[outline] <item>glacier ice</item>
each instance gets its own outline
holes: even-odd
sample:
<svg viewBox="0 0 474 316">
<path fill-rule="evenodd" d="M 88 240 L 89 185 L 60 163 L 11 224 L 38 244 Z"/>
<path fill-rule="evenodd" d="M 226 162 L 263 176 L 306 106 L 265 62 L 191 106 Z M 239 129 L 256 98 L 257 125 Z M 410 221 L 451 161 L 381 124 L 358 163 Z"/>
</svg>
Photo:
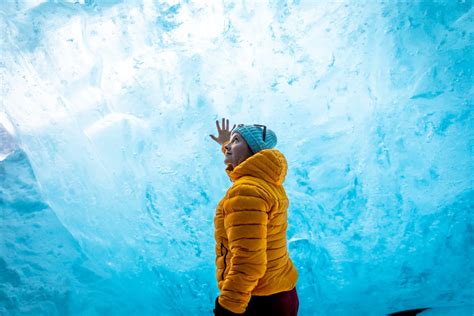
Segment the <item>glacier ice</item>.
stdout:
<svg viewBox="0 0 474 316">
<path fill-rule="evenodd" d="M 219 147 L 207 136 L 215 130 L 214 120 L 226 116 L 234 123 L 264 123 L 278 133 L 278 147 L 287 157 L 289 168 L 285 186 L 290 200 L 288 236 L 290 255 L 299 270 L 300 315 L 382 315 L 408 309 L 429 308 L 424 315 L 471 315 L 473 298 L 473 114 L 473 46 L 474 14 L 471 1 L 357 2 L 335 2 L 303 0 L 262 2 L 244 1 L 130 1 L 94 0 L 62 1 L 4 1 L 0 9 L 1 36 L 0 181 L 1 240 L 0 245 L 0 310 L 1 314 L 62 315 L 200 315 L 211 314 L 218 287 L 214 277 L 213 217 L 216 204 L 230 185 Z"/>
</svg>

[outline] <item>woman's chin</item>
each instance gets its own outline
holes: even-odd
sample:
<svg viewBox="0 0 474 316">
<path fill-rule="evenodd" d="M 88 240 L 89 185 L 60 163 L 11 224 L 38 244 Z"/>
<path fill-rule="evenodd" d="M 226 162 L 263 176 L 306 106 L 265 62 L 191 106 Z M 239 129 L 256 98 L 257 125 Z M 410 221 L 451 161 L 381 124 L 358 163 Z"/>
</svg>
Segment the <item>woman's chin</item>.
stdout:
<svg viewBox="0 0 474 316">
<path fill-rule="evenodd" d="M 225 165 L 227 166 L 231 166 L 232 164 L 229 160 L 225 159 L 224 162 Z"/>
</svg>

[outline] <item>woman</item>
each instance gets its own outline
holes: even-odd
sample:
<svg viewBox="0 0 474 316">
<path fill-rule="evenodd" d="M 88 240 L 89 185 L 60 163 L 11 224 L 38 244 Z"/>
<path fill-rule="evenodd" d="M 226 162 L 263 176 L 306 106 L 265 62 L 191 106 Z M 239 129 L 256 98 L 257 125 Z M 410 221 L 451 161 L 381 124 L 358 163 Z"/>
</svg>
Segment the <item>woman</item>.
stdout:
<svg viewBox="0 0 474 316">
<path fill-rule="evenodd" d="M 219 143 L 225 156 L 226 172 L 233 183 L 217 207 L 214 219 L 216 247 L 216 275 L 220 296 L 216 298 L 214 315 L 297 315 L 299 302 L 295 286 L 298 278 L 298 273 L 289 256 L 286 240 L 288 199 L 282 184 L 288 171 L 285 156 L 279 151 L 273 148 L 278 141 L 274 132 L 262 125 L 240 125 L 229 132 L 229 121 L 222 118 L 222 130 L 216 120 L 218 136 L 209 135 L 212 139 Z"/>
</svg>

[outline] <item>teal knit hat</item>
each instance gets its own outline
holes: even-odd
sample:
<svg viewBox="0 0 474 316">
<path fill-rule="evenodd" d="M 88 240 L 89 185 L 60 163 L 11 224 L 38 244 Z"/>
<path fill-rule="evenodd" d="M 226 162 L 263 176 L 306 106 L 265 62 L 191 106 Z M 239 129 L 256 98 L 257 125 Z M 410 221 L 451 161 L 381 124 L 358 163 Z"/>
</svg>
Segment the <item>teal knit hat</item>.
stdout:
<svg viewBox="0 0 474 316">
<path fill-rule="evenodd" d="M 274 147 L 277 143 L 277 138 L 275 133 L 271 130 L 267 128 L 263 125 L 253 124 L 255 125 L 249 125 L 239 124 L 237 128 L 232 131 L 233 133 L 237 132 L 245 139 L 251 150 L 254 154 L 264 149 L 269 149 Z"/>
</svg>

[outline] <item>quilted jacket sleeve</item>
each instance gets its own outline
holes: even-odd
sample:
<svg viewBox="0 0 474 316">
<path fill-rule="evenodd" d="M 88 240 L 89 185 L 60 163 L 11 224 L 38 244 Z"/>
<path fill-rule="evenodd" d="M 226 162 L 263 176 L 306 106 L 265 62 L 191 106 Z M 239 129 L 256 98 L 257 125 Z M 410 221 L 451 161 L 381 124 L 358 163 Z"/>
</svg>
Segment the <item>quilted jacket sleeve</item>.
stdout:
<svg viewBox="0 0 474 316">
<path fill-rule="evenodd" d="M 252 291 L 256 286 L 260 278 L 265 274 L 267 266 L 267 256 L 266 252 L 267 244 L 267 228 L 269 207 L 267 202 L 263 196 L 257 193 L 259 192 L 254 185 L 241 184 L 231 192 L 230 197 L 225 206 L 224 225 L 228 239 L 230 251 L 232 255 L 230 266 L 222 287 L 219 299 L 219 304 L 231 311 L 235 313 L 244 313 L 250 300 Z"/>
</svg>

